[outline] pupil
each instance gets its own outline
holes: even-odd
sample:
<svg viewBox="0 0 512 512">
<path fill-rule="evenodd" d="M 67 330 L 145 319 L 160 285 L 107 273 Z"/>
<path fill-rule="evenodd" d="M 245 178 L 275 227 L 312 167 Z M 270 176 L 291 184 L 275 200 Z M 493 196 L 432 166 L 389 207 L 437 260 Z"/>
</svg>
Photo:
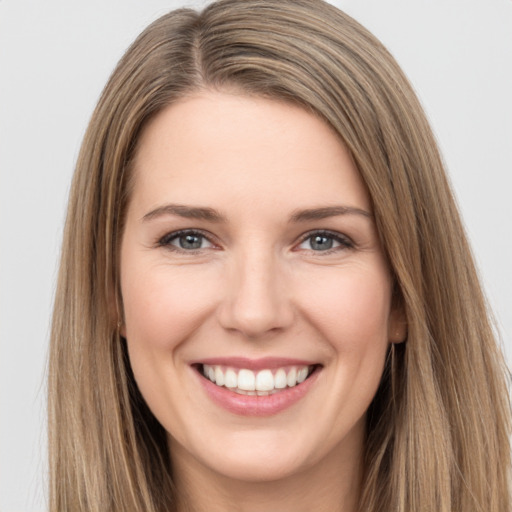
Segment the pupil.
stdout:
<svg viewBox="0 0 512 512">
<path fill-rule="evenodd" d="M 325 236 L 321 235 L 317 235 L 313 237 L 311 241 L 311 245 L 312 249 L 317 250 L 327 250 L 333 247 L 333 242 L 332 238 Z"/>
<path fill-rule="evenodd" d="M 186 235 L 182 235 L 179 240 L 180 242 L 180 247 L 184 249 L 197 249 L 201 248 L 201 237 L 197 235 L 188 234 Z"/>
</svg>

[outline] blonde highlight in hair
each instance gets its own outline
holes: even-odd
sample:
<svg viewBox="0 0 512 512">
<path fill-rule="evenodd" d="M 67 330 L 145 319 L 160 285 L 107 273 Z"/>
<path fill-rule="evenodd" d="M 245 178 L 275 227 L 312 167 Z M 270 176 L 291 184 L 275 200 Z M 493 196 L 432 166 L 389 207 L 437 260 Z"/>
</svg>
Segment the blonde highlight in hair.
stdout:
<svg viewBox="0 0 512 512">
<path fill-rule="evenodd" d="M 118 289 L 119 245 L 130 192 L 131 167 L 140 134 L 147 122 L 166 106 L 202 89 L 222 89 L 298 104 L 329 123 L 349 149 L 372 198 L 377 227 L 395 279 L 397 297 L 407 316 L 408 338 L 405 344 L 392 345 L 381 384 L 368 413 L 365 475 L 359 508 L 364 512 L 427 512 L 510 511 L 510 412 L 503 360 L 497 346 L 466 238 L 435 141 L 417 98 L 394 59 L 370 33 L 348 16 L 320 0 L 220 0 L 199 13 L 186 9 L 171 12 L 150 25 L 129 48 L 108 82 L 93 115 L 80 152 L 70 196 L 52 328 L 49 375 L 50 511 L 68 510 L 93 512 L 139 510 L 150 512 L 175 510 L 177 502 L 165 432 L 150 412 L 136 387 L 118 325 L 122 317 L 122 298 Z"/>
</svg>

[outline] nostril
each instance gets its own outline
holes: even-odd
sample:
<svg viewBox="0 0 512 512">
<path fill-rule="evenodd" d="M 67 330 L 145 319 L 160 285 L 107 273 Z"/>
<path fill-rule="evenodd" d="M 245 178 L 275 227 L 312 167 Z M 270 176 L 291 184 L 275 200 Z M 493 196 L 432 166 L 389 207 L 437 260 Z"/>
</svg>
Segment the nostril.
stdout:
<svg viewBox="0 0 512 512">
<path fill-rule="evenodd" d="M 220 316 L 220 322 L 223 328 L 230 331 L 236 331 L 242 334 L 249 340 L 253 340 L 280 332 L 293 324 L 293 314 L 289 311 L 284 310 L 289 306 L 268 303 L 264 305 L 256 305 L 239 301 L 233 301 L 233 303 L 225 306 Z"/>
<path fill-rule="evenodd" d="M 272 267 L 275 265 L 261 254 L 256 255 L 252 254 L 245 254 L 246 258 L 240 265 L 237 275 L 232 275 L 226 295 L 219 307 L 219 319 L 221 324 L 226 330 L 239 332 L 249 339 L 254 340 L 269 333 L 276 333 L 292 324 L 294 317 L 289 298 L 284 291 L 286 287 L 282 286 L 280 281 L 282 274 Z"/>
</svg>

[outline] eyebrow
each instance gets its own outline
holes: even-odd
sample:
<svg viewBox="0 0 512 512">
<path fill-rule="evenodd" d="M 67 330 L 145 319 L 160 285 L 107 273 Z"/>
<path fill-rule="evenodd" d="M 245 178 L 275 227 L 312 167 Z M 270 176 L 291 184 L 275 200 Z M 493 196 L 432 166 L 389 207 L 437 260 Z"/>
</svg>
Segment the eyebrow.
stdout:
<svg viewBox="0 0 512 512">
<path fill-rule="evenodd" d="M 290 222 L 294 223 L 305 222 L 313 220 L 318 220 L 341 215 L 360 215 L 370 219 L 374 216 L 369 212 L 360 208 L 347 206 L 331 206 L 329 207 L 324 207 L 301 210 L 297 210 L 290 216 Z"/>
<path fill-rule="evenodd" d="M 142 221 L 148 221 L 160 217 L 168 215 L 174 215 L 189 219 L 203 220 L 216 223 L 227 223 L 227 218 L 217 210 L 209 207 L 202 207 L 188 206 L 177 204 L 169 204 L 159 207 L 149 212 L 143 216 Z M 343 215 L 359 215 L 370 219 L 373 217 L 371 213 L 360 208 L 347 206 L 331 206 L 327 207 L 323 207 L 299 210 L 295 210 L 290 217 L 289 222 L 296 223 L 325 219 L 325 218 Z"/>
<path fill-rule="evenodd" d="M 227 222 L 226 217 L 213 208 L 205 207 L 197 207 L 174 204 L 169 204 L 157 208 L 149 212 L 143 216 L 142 220 L 147 221 L 167 215 L 174 215 L 190 219 L 204 220 L 217 223 L 223 223 Z"/>
</svg>

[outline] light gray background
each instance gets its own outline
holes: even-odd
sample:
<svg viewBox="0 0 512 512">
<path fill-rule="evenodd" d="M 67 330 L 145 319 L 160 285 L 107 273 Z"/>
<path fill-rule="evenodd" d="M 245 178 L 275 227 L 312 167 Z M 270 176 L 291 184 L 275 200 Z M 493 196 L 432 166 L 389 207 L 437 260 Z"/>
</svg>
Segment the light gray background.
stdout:
<svg viewBox="0 0 512 512">
<path fill-rule="evenodd" d="M 49 322 L 66 200 L 72 171 L 84 130 L 99 94 L 117 60 L 136 35 L 153 19 L 185 2 L 156 0 L 0 0 L 0 259 L 0 512 L 29 512 L 45 510 L 46 447 L 45 406 L 45 370 Z M 509 362 L 512 358 L 512 119 L 512 0 L 341 0 L 333 2 L 364 24 L 386 44 L 408 74 L 427 111 L 441 145 L 491 305 L 495 310 Z M 187 6 L 203 6 L 205 1 L 187 2 Z"/>
</svg>

